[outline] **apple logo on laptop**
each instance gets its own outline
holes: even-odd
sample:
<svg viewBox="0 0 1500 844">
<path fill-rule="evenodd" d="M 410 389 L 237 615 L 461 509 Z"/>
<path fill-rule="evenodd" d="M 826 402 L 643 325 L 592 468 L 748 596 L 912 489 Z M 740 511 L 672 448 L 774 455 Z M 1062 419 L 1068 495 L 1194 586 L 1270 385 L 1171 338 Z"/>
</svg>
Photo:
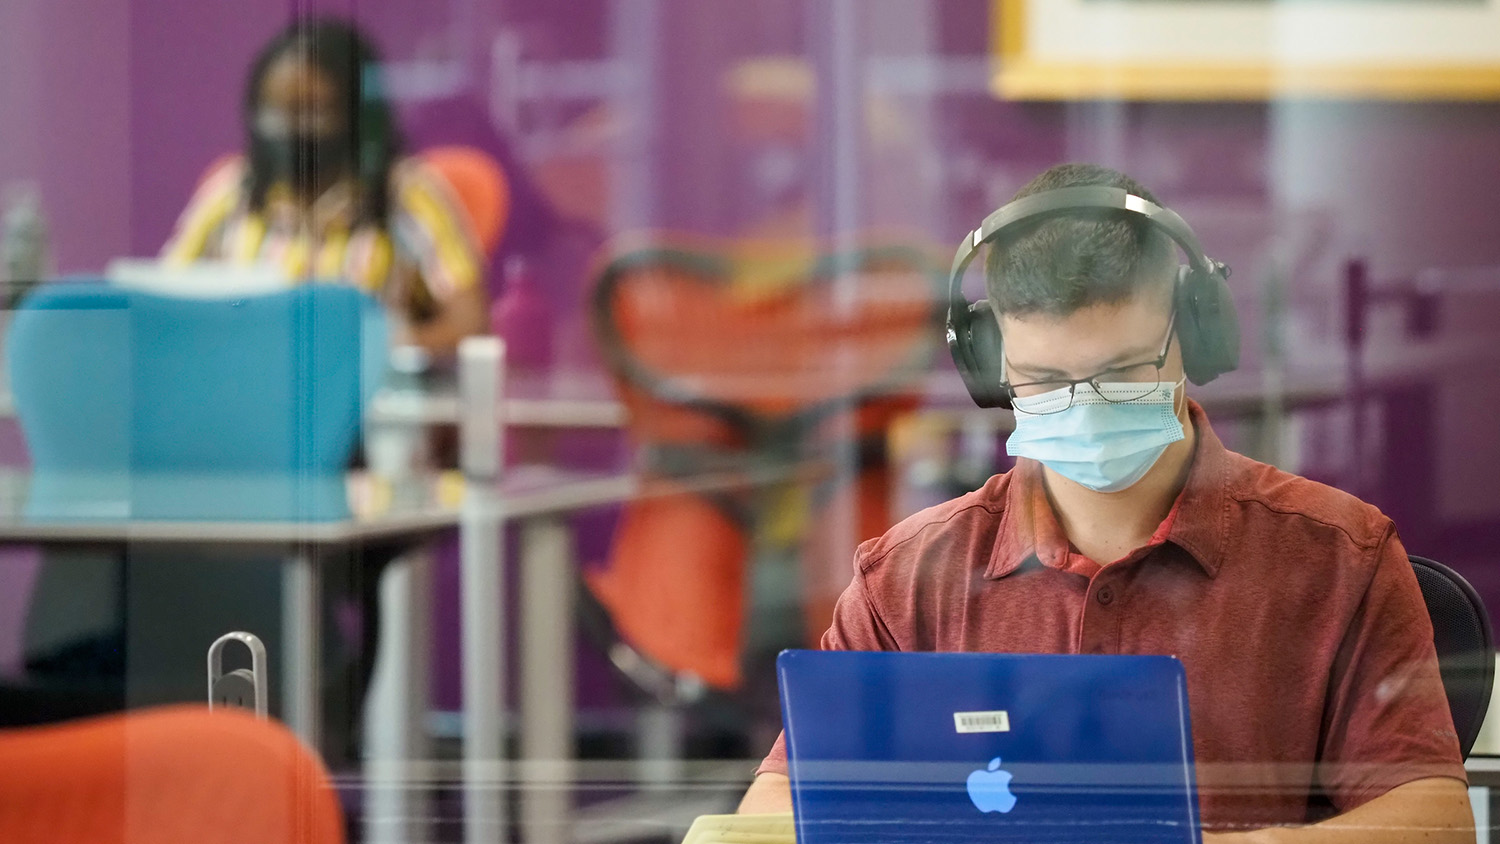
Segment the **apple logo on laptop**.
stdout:
<svg viewBox="0 0 1500 844">
<path fill-rule="evenodd" d="M 1001 757 L 992 758 L 986 770 L 977 770 L 971 773 L 967 779 L 967 791 L 974 805 L 983 813 L 996 812 L 1007 813 L 1014 808 L 1017 799 L 1010 791 L 1011 773 L 1000 769 Z"/>
</svg>

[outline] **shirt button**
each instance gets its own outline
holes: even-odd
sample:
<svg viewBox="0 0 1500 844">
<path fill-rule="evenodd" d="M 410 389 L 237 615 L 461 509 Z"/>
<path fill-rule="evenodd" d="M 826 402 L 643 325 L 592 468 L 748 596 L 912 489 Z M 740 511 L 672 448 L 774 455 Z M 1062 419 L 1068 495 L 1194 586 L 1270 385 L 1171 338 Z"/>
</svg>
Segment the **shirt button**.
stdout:
<svg viewBox="0 0 1500 844">
<path fill-rule="evenodd" d="M 1112 587 L 1106 586 L 1098 590 L 1096 597 L 1099 604 L 1105 606 L 1111 604 L 1114 599 L 1114 593 Z"/>
</svg>

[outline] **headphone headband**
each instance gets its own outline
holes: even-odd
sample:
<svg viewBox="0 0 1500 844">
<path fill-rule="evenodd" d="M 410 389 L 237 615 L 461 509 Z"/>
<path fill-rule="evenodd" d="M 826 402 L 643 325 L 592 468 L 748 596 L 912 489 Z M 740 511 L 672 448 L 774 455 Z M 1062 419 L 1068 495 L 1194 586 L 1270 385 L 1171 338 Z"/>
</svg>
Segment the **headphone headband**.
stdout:
<svg viewBox="0 0 1500 844">
<path fill-rule="evenodd" d="M 984 245 L 995 239 L 1004 230 L 1019 223 L 1082 210 L 1117 210 L 1140 216 L 1170 238 L 1187 257 L 1188 264 L 1180 269 L 1178 286 L 1174 295 L 1184 313 L 1177 329 L 1187 375 L 1197 385 L 1238 367 L 1239 331 L 1226 281 L 1230 270 L 1207 256 L 1191 228 L 1176 212 L 1120 188 L 1104 186 L 1076 186 L 1045 191 L 1018 199 L 992 212 L 960 243 L 950 270 L 947 310 L 947 343 L 972 397 L 982 407 L 1010 407 L 999 386 L 1002 378 L 999 373 L 1002 339 L 987 299 L 971 305 L 962 297 L 963 274 Z"/>
<path fill-rule="evenodd" d="M 979 250 L 1002 230 L 1023 221 L 1080 210 L 1097 209 L 1125 211 L 1140 215 L 1153 223 L 1176 243 L 1186 255 L 1190 266 L 1196 271 L 1207 272 L 1213 269 L 1213 263 L 1204 252 L 1196 236 L 1182 217 L 1175 212 L 1119 188 L 1103 186 L 1082 186 L 1055 189 L 1027 196 L 1007 204 L 988 215 L 959 245 L 952 267 L 952 277 L 960 277 Z"/>
</svg>

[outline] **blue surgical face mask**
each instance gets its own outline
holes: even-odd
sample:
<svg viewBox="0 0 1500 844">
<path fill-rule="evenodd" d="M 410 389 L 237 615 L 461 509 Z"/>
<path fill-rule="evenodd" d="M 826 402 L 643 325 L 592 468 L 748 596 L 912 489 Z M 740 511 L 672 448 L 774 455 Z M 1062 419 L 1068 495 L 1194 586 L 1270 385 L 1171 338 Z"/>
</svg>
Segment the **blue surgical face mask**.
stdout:
<svg viewBox="0 0 1500 844">
<path fill-rule="evenodd" d="M 1132 486 L 1148 473 L 1170 444 L 1184 439 L 1184 430 L 1176 412 L 1176 391 L 1183 382 L 1161 384 L 1145 397 L 1133 398 L 1139 391 L 1139 385 L 1101 384 L 1102 394 L 1086 383 L 1077 385 L 1069 407 L 1069 388 L 1063 388 L 1036 396 L 1014 398 L 1016 426 L 1006 445 L 1009 456 L 1030 458 L 1085 487 L 1100 492 L 1116 492 Z M 1105 396 L 1131 400 L 1109 402 Z M 1067 409 L 1054 412 L 1061 405 Z"/>
</svg>

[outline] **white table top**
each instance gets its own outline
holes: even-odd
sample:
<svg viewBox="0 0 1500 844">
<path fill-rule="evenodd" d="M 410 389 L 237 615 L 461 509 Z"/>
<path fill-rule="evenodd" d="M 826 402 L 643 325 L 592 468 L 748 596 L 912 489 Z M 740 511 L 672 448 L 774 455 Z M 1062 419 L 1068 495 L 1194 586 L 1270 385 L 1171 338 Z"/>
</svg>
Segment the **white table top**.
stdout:
<svg viewBox="0 0 1500 844">
<path fill-rule="evenodd" d="M 456 527 L 459 513 L 453 508 L 431 507 L 373 517 L 324 522 L 72 520 L 41 521 L 15 517 L 0 517 L 0 543 L 42 543 L 106 542 L 255 545 L 347 544 L 386 540 L 410 540 Z"/>
<path fill-rule="evenodd" d="M 513 397 L 501 401 L 500 416 L 506 424 L 519 427 L 615 428 L 624 427 L 626 416 L 623 405 L 613 399 L 561 398 L 535 398 Z M 376 396 L 370 409 L 370 421 L 376 423 L 418 425 L 458 424 L 461 418 L 460 400 L 455 390 L 440 390 L 428 393 L 385 391 Z"/>
<path fill-rule="evenodd" d="M 574 472 L 542 466 L 515 467 L 496 485 L 478 487 L 466 484 L 453 472 L 418 480 L 419 489 L 404 496 L 368 493 L 370 487 L 379 483 L 361 474 L 350 475 L 350 486 L 354 515 L 338 521 L 243 521 L 221 520 L 183 521 L 114 519 L 37 519 L 24 516 L 24 494 L 0 497 L 0 543 L 124 543 L 228 544 L 242 546 L 331 545 L 388 541 L 411 541 L 457 527 L 466 512 L 475 512 L 510 521 L 564 514 L 634 499 L 692 491 L 735 489 L 825 476 L 831 467 L 814 461 L 791 465 L 748 464 L 743 467 L 710 472 L 669 482 L 644 480 L 632 471 Z M 24 489 L 26 476 L 12 474 L 6 479 L 10 490 Z"/>
<path fill-rule="evenodd" d="M 399 498 L 389 493 L 389 484 L 383 486 L 365 473 L 351 473 L 348 482 L 352 513 L 346 518 L 328 521 L 294 520 L 277 521 L 208 519 L 200 520 L 173 520 L 114 518 L 56 518 L 28 516 L 25 511 L 28 476 L 24 471 L 6 470 L 0 480 L 5 493 L 0 499 L 0 542 L 25 543 L 123 542 L 128 543 L 224 544 L 243 546 L 329 545 L 389 541 L 410 542 L 458 526 L 459 514 L 456 498 L 436 476 L 415 481 L 410 492 Z"/>
</svg>

